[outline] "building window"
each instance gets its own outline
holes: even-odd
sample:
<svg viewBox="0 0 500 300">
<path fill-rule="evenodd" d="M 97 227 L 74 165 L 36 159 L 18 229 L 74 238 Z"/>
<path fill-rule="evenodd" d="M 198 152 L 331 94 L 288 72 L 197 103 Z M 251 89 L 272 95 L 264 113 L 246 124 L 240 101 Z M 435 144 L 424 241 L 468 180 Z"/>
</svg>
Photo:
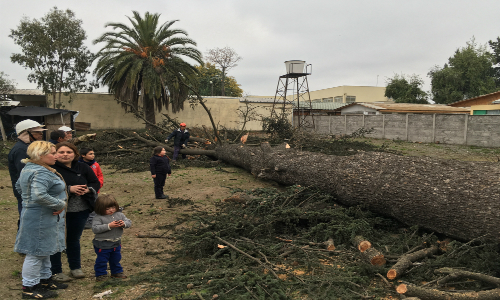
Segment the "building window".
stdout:
<svg viewBox="0 0 500 300">
<path fill-rule="evenodd" d="M 487 110 L 486 113 L 488 115 L 500 115 L 500 110 Z"/>
<path fill-rule="evenodd" d="M 321 102 L 326 103 L 332 103 L 333 102 L 333 98 L 329 97 L 331 98 L 325 98 L 321 99 L 324 100 Z"/>
<path fill-rule="evenodd" d="M 315 99 L 310 102 L 317 103 L 321 102 L 321 99 Z"/>
<path fill-rule="evenodd" d="M 351 103 L 355 102 L 356 98 L 356 96 L 346 96 L 346 103 Z"/>
<path fill-rule="evenodd" d="M 334 97 L 334 102 L 337 103 L 342 103 L 343 101 L 343 97 L 341 96 L 338 96 Z"/>
</svg>

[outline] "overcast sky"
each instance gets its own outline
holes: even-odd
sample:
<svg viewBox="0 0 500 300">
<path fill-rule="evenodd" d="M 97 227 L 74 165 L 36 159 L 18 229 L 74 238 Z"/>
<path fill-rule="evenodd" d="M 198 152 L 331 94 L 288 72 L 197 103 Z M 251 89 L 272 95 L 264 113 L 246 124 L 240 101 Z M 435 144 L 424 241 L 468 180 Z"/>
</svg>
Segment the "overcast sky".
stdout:
<svg viewBox="0 0 500 300">
<path fill-rule="evenodd" d="M 462 47 L 474 36 L 477 43 L 483 44 L 500 36 L 500 0 L 463 1 L 459 0 L 406 1 L 314 0 L 307 1 L 287 0 L 162 0 L 127 1 L 123 0 L 63 0 L 25 0 L 11 1 L 1 0 L 0 19 L 0 69 L 16 81 L 18 89 L 35 88 L 36 84 L 26 81 L 30 71 L 10 62 L 10 55 L 21 51 L 8 36 L 11 30 L 18 26 L 22 17 L 41 19 L 54 5 L 61 9 L 71 9 L 82 22 L 88 37 L 86 44 L 95 53 L 102 45 L 93 45 L 92 41 L 106 31 L 105 24 L 109 22 L 127 23 L 132 11 L 161 13 L 161 21 L 179 20 L 173 27 L 188 31 L 189 37 L 197 42 L 198 49 L 204 53 L 215 47 L 231 47 L 244 59 L 228 74 L 235 77 L 247 95 L 274 96 L 279 76 L 285 74 L 284 61 L 297 59 L 312 64 L 314 73 L 308 78 L 310 91 L 345 85 L 364 86 L 385 86 L 387 78 L 399 73 L 420 75 L 426 82 L 425 89 L 429 89 L 428 71 L 435 65 L 442 66 L 458 47 Z"/>
</svg>

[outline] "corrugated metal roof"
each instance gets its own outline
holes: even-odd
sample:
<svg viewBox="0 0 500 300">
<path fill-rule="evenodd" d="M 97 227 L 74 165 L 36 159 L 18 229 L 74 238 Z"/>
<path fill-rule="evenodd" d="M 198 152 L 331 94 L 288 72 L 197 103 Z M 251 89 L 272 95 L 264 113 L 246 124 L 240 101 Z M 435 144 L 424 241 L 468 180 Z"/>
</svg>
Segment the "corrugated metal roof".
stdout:
<svg viewBox="0 0 500 300">
<path fill-rule="evenodd" d="M 312 102 L 311 105 L 313 110 L 334 110 L 347 105 L 349 104 L 345 103 L 325 102 Z M 309 109 L 310 107 L 308 102 L 301 101 L 300 104 L 300 108 Z M 294 107 L 296 107 L 298 103 L 294 102 Z"/>
<path fill-rule="evenodd" d="M 360 105 L 365 107 L 374 109 L 382 111 L 393 111 L 395 112 L 400 111 L 409 112 L 413 111 L 415 112 L 432 111 L 448 112 L 459 113 L 457 112 L 465 113 L 469 113 L 471 108 L 459 107 L 451 107 L 447 105 L 441 104 L 423 104 L 401 103 L 392 103 L 374 102 L 372 103 L 353 103 L 341 108 L 349 107 L 355 105 Z M 339 108 L 335 110 L 340 110 Z"/>
<path fill-rule="evenodd" d="M 488 93 L 490 94 L 481 95 L 476 97 L 463 100 L 457 101 L 446 105 L 450 105 L 449 106 L 463 102 L 467 102 L 468 101 L 480 99 L 480 98 L 492 95 L 498 94 L 500 97 L 500 91 L 496 91 L 498 92 Z"/>
<path fill-rule="evenodd" d="M 17 90 L 8 94 L 11 95 L 37 95 L 41 96 L 45 95 L 43 92 L 43 90 L 35 89 L 15 89 Z"/>
</svg>

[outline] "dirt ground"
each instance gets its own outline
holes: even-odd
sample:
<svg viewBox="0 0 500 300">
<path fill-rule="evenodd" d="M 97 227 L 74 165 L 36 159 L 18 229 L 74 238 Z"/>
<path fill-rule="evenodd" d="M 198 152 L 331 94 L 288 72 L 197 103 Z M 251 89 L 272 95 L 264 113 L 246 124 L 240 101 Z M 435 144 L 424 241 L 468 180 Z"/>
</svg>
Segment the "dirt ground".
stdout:
<svg viewBox="0 0 500 300">
<path fill-rule="evenodd" d="M 243 170 L 227 166 L 222 168 L 216 164 L 208 168 L 196 168 L 186 167 L 180 162 L 167 182 L 165 190 L 167 195 L 192 200 L 196 204 L 169 208 L 166 200 L 158 200 L 154 198 L 152 179 L 149 172 L 133 173 L 123 173 L 102 165 L 105 181 L 101 192 L 115 195 L 121 206 L 126 206 L 124 212 L 133 222 L 132 229 L 126 229 L 123 237 L 122 264 L 127 275 L 131 275 L 148 270 L 161 262 L 162 255 L 147 255 L 146 251 L 161 251 L 172 247 L 171 240 L 159 238 L 141 238 L 137 235 L 153 235 L 162 234 L 166 231 L 161 226 L 173 223 L 178 216 L 198 210 L 205 210 L 213 208 L 213 203 L 229 196 L 232 188 L 250 189 L 260 187 L 278 187 L 276 183 L 260 181 Z M 0 299 L 21 299 L 21 282 L 20 273 L 22 268 L 23 258 L 13 251 L 18 216 L 16 200 L 13 195 L 9 175 L 5 166 L 0 166 L 0 239 L 4 242 L 0 243 L 0 257 L 2 268 L 0 268 Z M 384 144 L 387 148 L 395 150 L 404 155 L 421 155 L 460 160 L 499 162 L 500 149 L 472 147 L 436 144 L 409 143 L 397 141 L 370 140 L 370 142 L 379 145 Z M 93 233 L 89 230 L 85 230 L 81 240 L 82 248 L 82 269 L 87 275 L 86 279 L 73 280 L 67 290 L 60 291 L 58 299 L 93 299 L 94 294 L 105 290 L 94 290 L 93 264 L 95 257 L 92 246 Z M 143 293 L 147 286 L 136 286 L 134 287 L 109 287 L 114 293 L 104 299 L 134 299 Z M 64 273 L 69 273 L 67 263 L 63 263 Z"/>
<path fill-rule="evenodd" d="M 150 269 L 160 262 L 161 255 L 147 255 L 146 251 L 159 251 L 168 249 L 172 246 L 167 239 L 155 238 L 140 238 L 136 235 L 150 235 L 161 234 L 166 231 L 157 228 L 163 225 L 173 223 L 177 216 L 199 209 L 210 209 L 213 203 L 229 196 L 232 188 L 241 188 L 246 189 L 277 186 L 274 182 L 264 182 L 254 178 L 251 174 L 237 168 L 227 167 L 222 168 L 215 166 L 211 168 L 184 168 L 180 162 L 180 169 L 174 169 L 166 184 L 165 193 L 171 197 L 177 197 L 194 201 L 195 205 L 168 207 L 167 201 L 154 199 L 153 182 L 149 172 L 133 173 L 121 173 L 102 165 L 105 182 L 101 192 L 115 195 L 121 206 L 126 206 L 124 213 L 133 223 L 132 228 L 125 230 L 122 240 L 122 265 L 126 274 L 130 275 Z M 0 299 L 21 299 L 21 282 L 20 273 L 22 269 L 23 258 L 13 251 L 18 216 L 16 199 L 13 195 L 8 170 L 0 168 L 0 240 L 4 241 L 0 244 L 0 256 L 2 268 L 0 268 Z M 60 291 L 58 299 L 92 299 L 95 284 L 93 268 L 95 256 L 92 246 L 93 235 L 91 230 L 85 230 L 81 239 L 82 255 L 82 268 L 88 277 L 84 279 L 74 280 L 70 282 L 67 290 Z M 114 293 L 108 298 L 115 299 L 133 299 L 142 294 L 144 287 L 125 288 L 113 289 Z M 69 275 L 69 270 L 63 254 L 63 271 Z"/>
</svg>

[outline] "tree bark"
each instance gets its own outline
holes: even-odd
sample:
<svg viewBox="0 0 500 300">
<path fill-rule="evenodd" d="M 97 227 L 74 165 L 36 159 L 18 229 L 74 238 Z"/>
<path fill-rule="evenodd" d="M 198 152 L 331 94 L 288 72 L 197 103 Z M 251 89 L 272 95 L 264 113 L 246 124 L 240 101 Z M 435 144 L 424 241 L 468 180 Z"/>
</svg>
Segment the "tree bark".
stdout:
<svg viewBox="0 0 500 300">
<path fill-rule="evenodd" d="M 146 123 L 146 128 L 149 129 L 156 126 L 152 126 L 151 124 L 156 124 L 155 111 L 154 99 L 149 97 L 149 95 L 145 93 L 143 96 L 144 102 L 143 100 L 143 104 L 145 116 L 144 116 L 148 123 Z"/>
<path fill-rule="evenodd" d="M 350 206 L 360 205 L 373 212 L 392 217 L 410 226 L 416 225 L 462 240 L 470 240 L 484 235 L 491 240 L 500 240 L 498 225 L 500 217 L 500 183 L 500 165 L 486 162 L 463 162 L 447 160 L 441 160 L 425 157 L 406 157 L 388 153 L 370 152 L 360 152 L 351 156 L 335 156 L 318 153 L 309 153 L 283 147 L 272 148 L 263 144 L 261 149 L 242 145 L 224 145 L 216 149 L 217 157 L 224 162 L 244 168 L 260 178 L 274 181 L 287 185 L 315 186 L 324 191 L 334 194 L 340 203 Z"/>
<path fill-rule="evenodd" d="M 489 300 L 500 299 L 500 289 L 496 289 L 484 291 L 476 292 L 462 292 L 464 293 L 447 292 L 434 289 L 428 289 L 405 284 L 400 284 L 396 289 L 397 293 L 410 297 L 416 297 L 422 300 L 455 300 L 468 299 Z"/>
<path fill-rule="evenodd" d="M 383 254 L 374 248 L 368 248 L 365 252 L 361 252 L 361 256 L 372 265 L 381 266 L 386 264 L 386 261 Z"/>
</svg>

